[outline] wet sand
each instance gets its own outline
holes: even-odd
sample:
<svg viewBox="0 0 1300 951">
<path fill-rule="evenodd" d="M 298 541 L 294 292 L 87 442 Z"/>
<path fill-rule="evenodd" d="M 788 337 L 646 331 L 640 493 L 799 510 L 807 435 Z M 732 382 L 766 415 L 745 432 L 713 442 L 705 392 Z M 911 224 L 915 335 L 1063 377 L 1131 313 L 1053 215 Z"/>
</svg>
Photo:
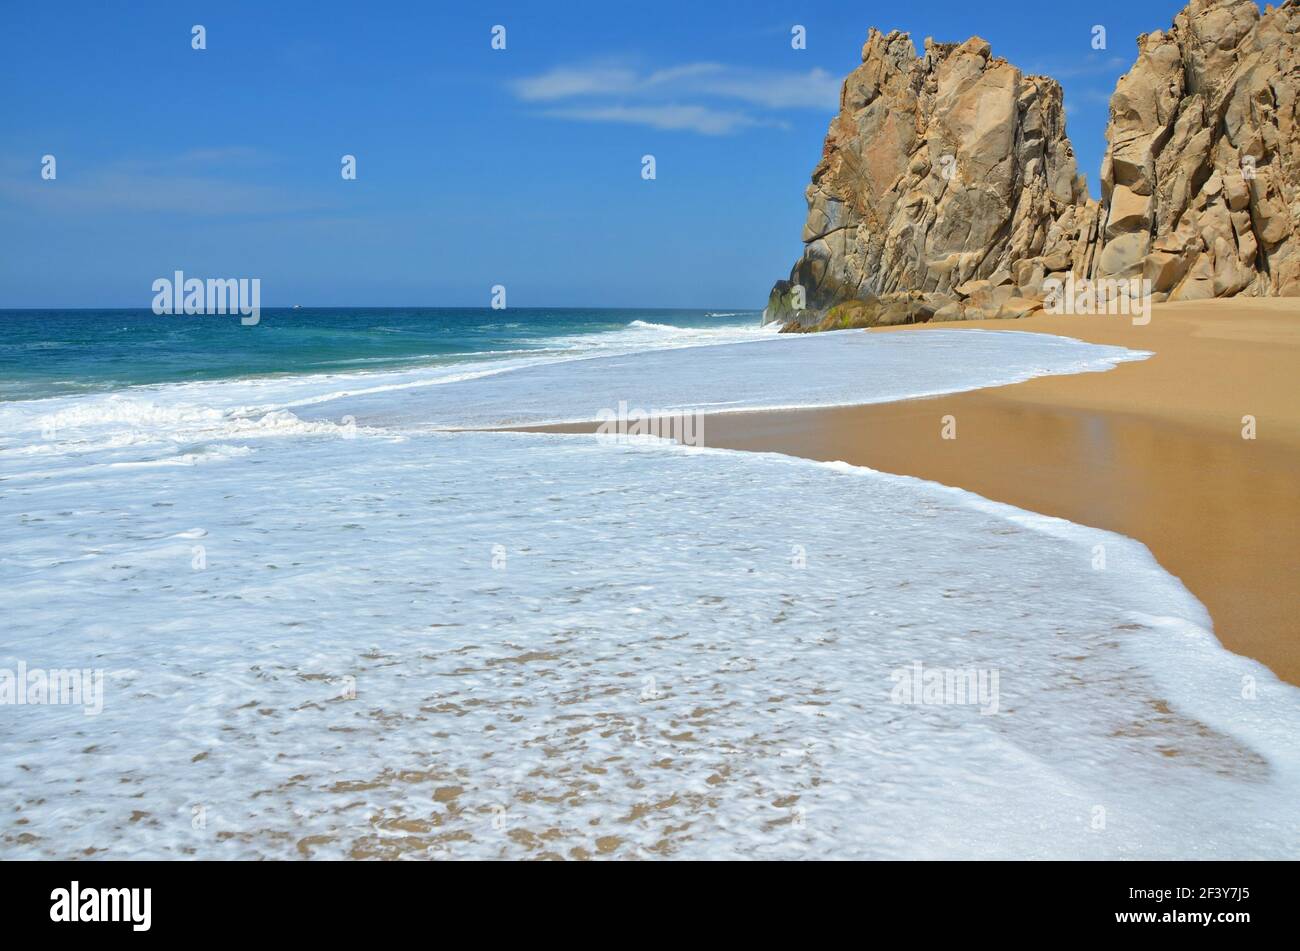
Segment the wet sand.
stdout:
<svg viewBox="0 0 1300 951">
<path fill-rule="evenodd" d="M 996 501 L 1137 538 L 1207 606 L 1223 645 L 1261 661 L 1283 678 L 1300 685 L 1300 304 L 1300 300 L 1238 300 L 1157 305 L 1145 327 L 1125 317 L 1033 317 L 1021 320 L 948 323 L 872 331 L 909 333 L 971 328 L 1041 332 L 1155 352 L 1149 360 L 1120 365 L 1110 372 L 1051 377 L 956 395 L 856 407 L 712 414 L 704 418 L 703 439 L 710 447 L 779 452 L 820 460 L 836 460 L 959 486 Z M 956 439 L 942 439 L 945 415 L 955 418 Z M 1243 416 L 1255 418 L 1256 439 L 1243 438 Z M 589 432 L 595 424 L 544 427 L 552 431 Z"/>
</svg>

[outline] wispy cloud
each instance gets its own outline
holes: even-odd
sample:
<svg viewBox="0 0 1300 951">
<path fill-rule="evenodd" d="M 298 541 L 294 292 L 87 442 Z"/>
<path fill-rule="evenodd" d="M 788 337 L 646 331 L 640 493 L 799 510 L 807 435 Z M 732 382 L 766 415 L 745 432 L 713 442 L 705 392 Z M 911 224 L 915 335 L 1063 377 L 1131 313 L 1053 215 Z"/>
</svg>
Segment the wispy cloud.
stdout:
<svg viewBox="0 0 1300 951">
<path fill-rule="evenodd" d="M 515 81 L 512 86 L 517 96 L 524 101 L 535 102 L 547 102 L 582 96 L 603 96 L 628 94 L 637 88 L 637 74 L 632 70 L 609 67 L 591 67 L 587 68 L 559 67 L 539 75 Z"/>
<path fill-rule="evenodd" d="M 759 119 L 741 112 L 720 110 L 702 106 L 665 104 L 667 105 L 599 105 L 545 110 L 542 114 L 551 117 L 584 121 L 625 123 L 643 125 L 662 130 L 679 131 L 692 131 L 707 135 L 726 135 L 745 128 L 763 125 L 782 125 L 776 121 Z"/>
<path fill-rule="evenodd" d="M 757 126 L 785 126 L 780 120 L 764 113 L 805 108 L 833 113 L 838 103 L 839 81 L 821 68 L 805 72 L 753 70 L 709 62 L 696 62 L 646 72 L 618 63 L 558 67 L 511 83 L 513 92 L 522 102 L 552 105 L 540 114 L 565 119 L 642 124 L 657 129 L 692 131 L 708 135 L 722 135 Z"/>
<path fill-rule="evenodd" d="M 1068 65 L 1060 63 L 1050 64 L 1037 63 L 1024 71 L 1028 75 L 1047 75 L 1060 81 L 1070 79 L 1101 76 L 1120 75 L 1127 72 L 1134 62 L 1121 56 L 1092 55 Z"/>
<path fill-rule="evenodd" d="M 42 181 L 34 164 L 5 161 L 0 166 L 14 170 L 0 181 L 0 200 L 31 206 L 47 213 L 171 213 L 209 217 L 277 215 L 324 211 L 328 207 L 323 201 L 269 184 L 241 181 L 222 176 L 231 164 L 255 162 L 262 158 L 255 150 L 242 147 L 224 147 L 213 149 L 198 149 L 174 155 L 122 159 L 82 174 L 67 165 L 60 166 L 57 181 Z"/>
<path fill-rule="evenodd" d="M 832 113 L 837 109 L 841 82 L 825 70 L 816 68 L 804 73 L 792 73 L 719 70 L 716 74 L 701 78 L 700 87 L 706 93 L 739 100 L 772 109 L 814 109 Z"/>
</svg>

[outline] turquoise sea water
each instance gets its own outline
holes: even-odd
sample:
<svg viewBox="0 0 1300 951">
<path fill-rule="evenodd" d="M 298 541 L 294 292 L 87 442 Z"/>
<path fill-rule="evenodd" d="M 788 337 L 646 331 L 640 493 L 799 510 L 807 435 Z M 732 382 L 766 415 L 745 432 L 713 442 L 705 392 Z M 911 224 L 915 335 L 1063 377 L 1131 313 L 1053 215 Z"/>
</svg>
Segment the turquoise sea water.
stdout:
<svg viewBox="0 0 1300 951">
<path fill-rule="evenodd" d="M 760 312 L 751 310 L 402 308 L 263 309 L 260 324 L 249 328 L 230 316 L 158 316 L 147 310 L 0 310 L 0 401 L 117 389 L 131 385 L 212 380 L 239 377 L 383 370 L 489 360 L 511 354 L 583 347 L 580 338 L 658 325 L 689 329 L 757 328 Z"/>
</svg>

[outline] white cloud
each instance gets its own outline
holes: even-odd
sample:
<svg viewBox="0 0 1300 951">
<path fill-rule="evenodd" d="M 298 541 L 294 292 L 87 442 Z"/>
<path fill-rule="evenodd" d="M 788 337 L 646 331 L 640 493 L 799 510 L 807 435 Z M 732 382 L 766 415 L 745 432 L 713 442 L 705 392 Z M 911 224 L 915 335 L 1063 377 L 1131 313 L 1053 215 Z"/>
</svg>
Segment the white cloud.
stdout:
<svg viewBox="0 0 1300 951">
<path fill-rule="evenodd" d="M 758 119 L 742 112 L 721 110 L 695 105 L 596 105 L 546 110 L 543 115 L 559 118 L 586 121 L 623 123 L 643 125 L 662 130 L 679 131 L 692 131 L 707 135 L 724 135 L 746 128 L 761 125 L 780 125 L 774 121 Z"/>
<path fill-rule="evenodd" d="M 523 79 L 513 84 L 517 96 L 524 101 L 554 101 L 578 96 L 593 95 L 600 96 L 634 91 L 637 85 L 637 76 L 633 71 L 625 69 L 596 67 L 586 68 L 559 67 L 537 76 Z"/>
<path fill-rule="evenodd" d="M 558 118 L 643 124 L 660 129 L 688 130 L 711 135 L 727 134 L 746 127 L 785 125 L 779 121 L 728 105 L 734 103 L 765 111 L 812 109 L 832 113 L 837 109 L 840 82 L 824 70 L 814 69 L 805 72 L 753 70 L 708 62 L 697 62 L 646 72 L 616 63 L 558 67 L 514 82 L 511 87 L 520 100 L 531 103 L 567 103 L 563 108 L 550 108 L 541 114 Z"/>
<path fill-rule="evenodd" d="M 1083 77 L 1102 76 L 1113 75 L 1117 76 L 1127 72 L 1132 65 L 1132 61 L 1120 56 L 1103 57 L 1095 54 L 1067 65 L 1062 63 L 1048 64 L 1035 64 L 1024 71 L 1026 75 L 1046 75 L 1059 81 Z"/>
<path fill-rule="evenodd" d="M 824 70 L 814 69 L 804 73 L 739 73 L 729 72 L 705 80 L 700 84 L 703 91 L 719 96 L 737 99 L 772 109 L 806 108 L 834 112 L 838 105 L 841 82 Z"/>
</svg>

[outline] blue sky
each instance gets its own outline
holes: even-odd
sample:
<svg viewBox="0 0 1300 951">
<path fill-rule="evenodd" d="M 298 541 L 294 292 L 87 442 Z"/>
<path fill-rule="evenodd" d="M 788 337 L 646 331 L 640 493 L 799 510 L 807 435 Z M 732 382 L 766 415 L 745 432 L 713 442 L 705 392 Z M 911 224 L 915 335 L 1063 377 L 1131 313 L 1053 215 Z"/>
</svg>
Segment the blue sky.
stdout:
<svg viewBox="0 0 1300 951">
<path fill-rule="evenodd" d="M 759 307 L 799 253 L 806 184 L 835 109 L 839 80 L 858 63 L 868 25 L 956 42 L 977 33 L 1022 70 L 1052 74 L 1065 86 L 1069 133 L 1095 192 L 1110 91 L 1135 57 L 1135 36 L 1171 24 L 1180 0 L 1096 0 L 1086 4 L 790 2 L 494 3 L 166 2 L 36 4 L 7 1 L 0 62 L 6 114 L 0 139 L 0 307 L 150 306 L 152 280 L 178 269 L 197 277 L 260 277 L 264 305 L 487 305 L 492 284 L 506 285 L 511 305 Z M 342 155 L 357 156 L 357 180 L 340 178 Z M 39 177 L 44 154 L 57 157 L 57 180 Z M 207 50 L 191 49 L 193 24 L 206 26 Z M 657 179 L 641 179 L 642 155 L 655 155 Z M 806 27 L 807 49 L 790 48 L 793 24 Z M 506 26 L 506 50 L 491 49 L 491 28 Z M 1092 27 L 1107 30 L 1107 50 L 1092 50 Z"/>
</svg>

